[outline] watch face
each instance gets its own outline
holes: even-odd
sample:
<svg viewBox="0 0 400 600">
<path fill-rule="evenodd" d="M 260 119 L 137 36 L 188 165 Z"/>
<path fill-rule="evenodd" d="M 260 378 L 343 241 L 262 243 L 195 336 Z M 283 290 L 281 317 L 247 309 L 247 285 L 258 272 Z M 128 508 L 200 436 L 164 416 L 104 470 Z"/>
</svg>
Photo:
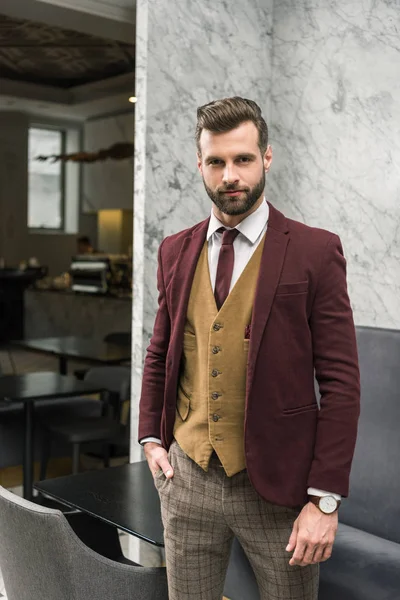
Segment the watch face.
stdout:
<svg viewBox="0 0 400 600">
<path fill-rule="evenodd" d="M 332 496 L 325 496 L 320 499 L 319 505 L 321 510 L 325 513 L 329 514 L 334 512 L 337 508 L 337 503 L 336 499 Z"/>
</svg>

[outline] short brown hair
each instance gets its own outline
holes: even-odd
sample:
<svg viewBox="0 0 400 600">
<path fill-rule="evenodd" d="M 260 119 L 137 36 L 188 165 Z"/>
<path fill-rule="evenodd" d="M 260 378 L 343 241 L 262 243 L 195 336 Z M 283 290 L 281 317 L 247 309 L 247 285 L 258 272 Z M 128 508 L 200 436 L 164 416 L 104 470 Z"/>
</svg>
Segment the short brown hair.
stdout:
<svg viewBox="0 0 400 600">
<path fill-rule="evenodd" d="M 258 144 L 262 155 L 266 151 L 268 144 L 268 127 L 266 122 L 262 116 L 261 110 L 257 103 L 251 100 L 235 96 L 233 97 L 216 100 L 202 106 L 197 109 L 196 143 L 198 153 L 201 154 L 200 141 L 200 137 L 204 128 L 214 133 L 224 133 L 236 128 L 244 122 L 249 121 L 254 123 L 258 131 L 259 137 Z"/>
</svg>

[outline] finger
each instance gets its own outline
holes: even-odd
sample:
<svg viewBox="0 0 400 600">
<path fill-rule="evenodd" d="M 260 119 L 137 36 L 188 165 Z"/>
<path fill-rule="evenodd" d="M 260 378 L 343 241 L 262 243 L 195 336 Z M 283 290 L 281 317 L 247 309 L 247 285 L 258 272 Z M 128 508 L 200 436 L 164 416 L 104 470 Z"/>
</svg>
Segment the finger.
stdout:
<svg viewBox="0 0 400 600">
<path fill-rule="evenodd" d="M 323 562 L 327 560 L 331 557 L 333 548 L 333 544 L 328 544 L 325 549 L 321 558 L 320 562 Z"/>
<path fill-rule="evenodd" d="M 290 536 L 288 544 L 286 548 L 286 551 L 291 552 L 289 551 L 293 551 L 296 546 L 298 527 L 297 521 L 296 520 L 293 526 L 292 532 Z"/>
<path fill-rule="evenodd" d="M 322 561 L 322 557 L 326 548 L 326 544 L 321 544 L 317 546 L 314 553 L 312 561 L 313 564 L 316 564 Z"/>
<path fill-rule="evenodd" d="M 300 565 L 300 564 L 303 560 L 304 554 L 306 550 L 307 546 L 305 540 L 301 539 L 298 535 L 296 546 L 292 557 L 290 561 L 289 562 L 290 565 Z"/>
<path fill-rule="evenodd" d="M 299 566 L 304 567 L 313 564 L 313 561 L 315 550 L 313 547 L 307 546 L 302 560 L 299 564 Z"/>
<path fill-rule="evenodd" d="M 164 474 L 168 479 L 172 478 L 174 473 L 173 469 L 168 460 L 166 457 L 164 457 L 160 459 L 159 458 L 158 465 L 162 470 Z"/>
</svg>

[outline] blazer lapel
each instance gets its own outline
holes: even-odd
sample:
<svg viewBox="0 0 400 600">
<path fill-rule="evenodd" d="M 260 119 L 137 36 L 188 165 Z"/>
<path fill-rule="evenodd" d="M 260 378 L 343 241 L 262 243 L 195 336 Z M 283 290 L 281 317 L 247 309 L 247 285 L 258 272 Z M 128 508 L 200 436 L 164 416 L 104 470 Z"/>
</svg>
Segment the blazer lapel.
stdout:
<svg viewBox="0 0 400 600">
<path fill-rule="evenodd" d="M 249 394 L 257 357 L 262 338 L 270 313 L 277 286 L 279 282 L 284 262 L 287 247 L 289 240 L 287 221 L 283 214 L 276 210 L 269 202 L 270 213 L 263 251 L 260 267 L 252 317 L 248 367 L 248 392 Z"/>
<path fill-rule="evenodd" d="M 188 235 L 183 242 L 176 262 L 175 271 L 171 281 L 171 299 L 170 303 L 171 309 L 171 317 L 175 321 L 176 333 L 178 337 L 181 331 L 183 336 L 184 323 L 186 318 L 188 303 L 196 267 L 202 249 L 205 242 L 209 219 L 207 219 Z"/>
</svg>

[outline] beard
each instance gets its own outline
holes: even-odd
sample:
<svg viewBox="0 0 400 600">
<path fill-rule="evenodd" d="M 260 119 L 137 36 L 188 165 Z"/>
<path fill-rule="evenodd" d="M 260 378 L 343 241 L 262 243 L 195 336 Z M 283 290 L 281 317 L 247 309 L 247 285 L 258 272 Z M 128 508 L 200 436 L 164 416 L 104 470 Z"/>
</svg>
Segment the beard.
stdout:
<svg viewBox="0 0 400 600">
<path fill-rule="evenodd" d="M 263 171 L 259 182 L 251 188 L 239 187 L 235 184 L 231 185 L 227 185 L 219 187 L 214 190 L 208 187 L 203 176 L 203 182 L 207 193 L 212 201 L 221 212 L 231 216 L 244 214 L 250 210 L 256 203 L 264 191 L 266 179 L 265 171 Z M 225 194 L 225 192 L 241 190 L 241 194 L 235 197 L 231 197 Z"/>
</svg>

